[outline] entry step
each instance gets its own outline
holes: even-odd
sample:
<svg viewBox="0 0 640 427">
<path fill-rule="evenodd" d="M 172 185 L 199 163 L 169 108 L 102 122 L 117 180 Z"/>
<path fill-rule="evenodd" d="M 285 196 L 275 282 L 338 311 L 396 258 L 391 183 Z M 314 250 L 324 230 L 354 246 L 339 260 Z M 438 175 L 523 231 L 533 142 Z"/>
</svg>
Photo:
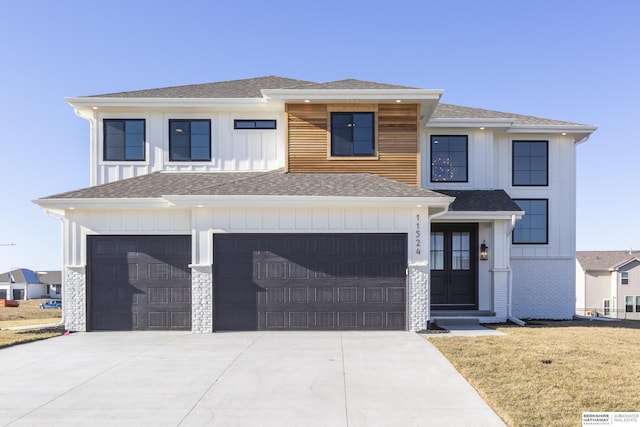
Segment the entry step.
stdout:
<svg viewBox="0 0 640 427">
<path fill-rule="evenodd" d="M 445 328 L 448 326 L 478 326 L 480 323 L 478 318 L 466 318 L 457 317 L 453 318 L 434 318 L 433 321 L 438 326 Z"/>
</svg>

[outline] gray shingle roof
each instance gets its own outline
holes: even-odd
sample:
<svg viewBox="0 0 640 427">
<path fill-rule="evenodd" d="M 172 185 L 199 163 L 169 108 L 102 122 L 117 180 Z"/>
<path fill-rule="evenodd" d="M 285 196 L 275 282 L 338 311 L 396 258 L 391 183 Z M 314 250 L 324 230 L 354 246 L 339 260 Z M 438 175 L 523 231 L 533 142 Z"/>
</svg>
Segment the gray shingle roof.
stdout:
<svg viewBox="0 0 640 427">
<path fill-rule="evenodd" d="M 299 196 L 379 197 L 446 197 L 442 194 L 366 173 L 285 173 L 282 169 L 268 172 L 225 172 L 187 173 L 157 172 L 137 177 L 49 196 L 42 199 L 144 198 L 156 198 L 172 195 L 200 195 Z"/>
<path fill-rule="evenodd" d="M 290 89 L 322 89 L 326 90 L 343 89 L 361 89 L 365 90 L 370 89 L 417 89 L 419 88 L 397 85 L 353 79 L 345 79 L 342 80 L 305 85 L 300 87 L 290 87 Z"/>
<path fill-rule="evenodd" d="M 504 190 L 433 190 L 439 193 L 454 197 L 455 201 L 449 206 L 449 211 L 468 211 L 481 212 L 486 211 L 495 212 L 499 211 L 504 212 L 512 211 L 517 212 L 522 210 L 507 194 Z"/>
<path fill-rule="evenodd" d="M 431 117 L 433 119 L 512 119 L 516 124 L 525 125 L 530 125 L 555 126 L 559 125 L 578 126 L 585 126 L 584 124 L 543 118 L 517 114 L 501 112 L 490 110 L 439 103 Z"/>
<path fill-rule="evenodd" d="M 635 259 L 640 259 L 640 251 L 576 251 L 576 257 L 581 266 L 586 270 L 608 270 L 626 263 Z"/>
<path fill-rule="evenodd" d="M 24 283 L 35 284 L 40 283 L 36 273 L 28 269 L 21 268 L 19 269 L 14 269 L 8 272 L 0 274 L 0 282 L 9 283 Z"/>
<path fill-rule="evenodd" d="M 128 98 L 262 98 L 261 89 L 323 89 L 327 90 L 336 89 L 415 89 L 410 87 L 351 79 L 322 83 L 293 79 L 275 76 L 262 77 L 209 83 L 132 91 L 95 95 L 91 97 Z"/>
<path fill-rule="evenodd" d="M 347 79 L 321 83 L 275 76 L 261 77 L 208 83 L 131 91 L 94 95 L 88 97 L 115 98 L 206 98 L 210 99 L 223 98 L 263 98 L 261 89 L 303 89 L 326 90 L 346 89 L 361 90 L 390 89 L 419 89 L 414 87 L 352 79 Z M 511 119 L 517 124 L 539 126 L 586 126 L 582 124 L 523 115 L 447 104 L 438 104 L 431 118 L 440 119 Z"/>
<path fill-rule="evenodd" d="M 262 98 L 261 89 L 279 89 L 293 87 L 303 87 L 308 84 L 316 84 L 313 82 L 293 79 L 275 76 L 262 77 L 209 83 L 141 90 L 95 95 L 91 97 L 128 98 Z"/>
<path fill-rule="evenodd" d="M 58 270 L 56 271 L 40 271 L 36 272 L 36 274 L 41 283 L 50 285 L 61 284 L 62 282 L 62 272 Z"/>
</svg>

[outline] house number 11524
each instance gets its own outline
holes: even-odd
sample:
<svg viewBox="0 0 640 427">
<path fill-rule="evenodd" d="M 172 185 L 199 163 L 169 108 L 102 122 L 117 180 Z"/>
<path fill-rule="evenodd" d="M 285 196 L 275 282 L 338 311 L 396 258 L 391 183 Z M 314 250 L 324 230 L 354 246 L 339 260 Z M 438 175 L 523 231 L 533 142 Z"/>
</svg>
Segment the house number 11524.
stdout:
<svg viewBox="0 0 640 427">
<path fill-rule="evenodd" d="M 415 241 L 416 251 L 416 254 L 421 254 L 421 239 L 420 220 L 420 216 L 418 213 L 416 216 Z"/>
</svg>

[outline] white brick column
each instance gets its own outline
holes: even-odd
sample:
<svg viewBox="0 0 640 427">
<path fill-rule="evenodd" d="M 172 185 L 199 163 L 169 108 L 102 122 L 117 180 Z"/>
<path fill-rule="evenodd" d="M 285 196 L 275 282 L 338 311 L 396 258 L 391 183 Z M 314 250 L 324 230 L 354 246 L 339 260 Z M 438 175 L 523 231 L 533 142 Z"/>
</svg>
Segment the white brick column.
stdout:
<svg viewBox="0 0 640 427">
<path fill-rule="evenodd" d="M 87 302 L 86 281 L 86 266 L 65 266 L 64 275 L 64 281 L 62 289 L 63 295 L 63 304 L 65 328 L 70 331 L 79 332 L 86 332 L 87 328 L 87 319 L 86 306 Z"/>
<path fill-rule="evenodd" d="M 493 311 L 495 312 L 495 316 L 488 321 L 497 322 L 504 322 L 507 320 L 508 312 L 508 297 L 509 299 L 508 291 L 509 277 L 511 273 L 510 269 L 506 268 L 496 268 L 491 271 L 492 277 Z"/>
<path fill-rule="evenodd" d="M 422 264 L 410 264 L 408 268 L 408 288 L 407 292 L 408 296 L 408 326 L 410 331 L 419 331 L 427 329 L 429 318 L 429 286 L 428 288 L 429 266 Z"/>
<path fill-rule="evenodd" d="M 191 265 L 192 276 L 192 333 L 213 333 L 213 286 L 212 265 Z"/>
</svg>

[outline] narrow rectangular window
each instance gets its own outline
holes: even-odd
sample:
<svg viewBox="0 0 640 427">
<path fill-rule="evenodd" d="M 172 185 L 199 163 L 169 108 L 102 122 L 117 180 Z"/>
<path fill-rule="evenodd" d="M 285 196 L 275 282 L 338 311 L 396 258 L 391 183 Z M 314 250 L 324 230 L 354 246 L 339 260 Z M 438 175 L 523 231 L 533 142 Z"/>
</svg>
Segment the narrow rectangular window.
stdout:
<svg viewBox="0 0 640 427">
<path fill-rule="evenodd" d="M 452 232 L 452 270 L 470 270 L 470 232 Z"/>
<path fill-rule="evenodd" d="M 514 186 L 548 186 L 548 141 L 513 141 L 512 170 L 512 182 Z"/>
<path fill-rule="evenodd" d="M 544 199 L 515 199 L 516 204 L 525 212 L 524 216 L 517 222 L 513 232 L 512 241 L 513 244 L 548 244 L 548 200 Z"/>
<path fill-rule="evenodd" d="M 625 312 L 630 313 L 632 313 L 634 308 L 634 297 L 632 296 L 626 296 L 625 299 Z"/>
<path fill-rule="evenodd" d="M 276 129 L 276 120 L 240 119 L 234 119 L 234 129 Z"/>
<path fill-rule="evenodd" d="M 210 120 L 169 120 L 169 157 L 170 161 L 211 161 L 211 124 Z"/>
<path fill-rule="evenodd" d="M 331 112 L 331 156 L 375 156 L 375 113 L 371 112 Z"/>
<path fill-rule="evenodd" d="M 610 315 L 611 313 L 611 300 L 609 299 L 604 299 L 603 302 L 603 311 L 605 316 Z"/>
<path fill-rule="evenodd" d="M 444 233 L 440 232 L 431 232 L 430 243 L 430 258 L 431 270 L 444 270 Z"/>
<path fill-rule="evenodd" d="M 622 285 L 626 285 L 629 284 L 629 275 L 628 271 L 621 271 L 620 274 L 621 279 L 621 283 Z"/>
<path fill-rule="evenodd" d="M 104 135 L 103 142 L 103 159 L 106 161 L 145 161 L 145 119 L 104 119 L 103 124 L 103 131 Z"/>
<path fill-rule="evenodd" d="M 431 182 L 468 182 L 468 137 L 465 135 L 433 135 L 431 138 L 430 150 L 431 154 Z"/>
<path fill-rule="evenodd" d="M 636 296 L 635 299 L 635 311 L 638 313 L 640 313 L 640 296 Z"/>
</svg>

